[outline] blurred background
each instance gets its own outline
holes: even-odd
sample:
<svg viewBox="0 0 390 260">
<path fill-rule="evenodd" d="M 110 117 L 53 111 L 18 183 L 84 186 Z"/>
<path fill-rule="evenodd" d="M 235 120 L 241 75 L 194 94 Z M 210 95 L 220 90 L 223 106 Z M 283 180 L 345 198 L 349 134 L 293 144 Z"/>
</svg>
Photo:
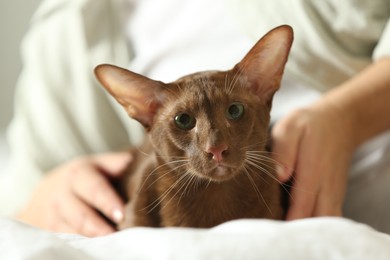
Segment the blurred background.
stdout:
<svg viewBox="0 0 390 260">
<path fill-rule="evenodd" d="M 0 0 L 0 69 L 0 173 L 4 172 L 6 167 L 8 154 L 8 149 L 6 145 L 4 134 L 7 126 L 11 119 L 13 111 L 13 96 L 16 82 L 22 66 L 20 56 L 20 46 L 21 40 L 28 28 L 31 17 L 41 1 L 42 0 Z"/>
</svg>

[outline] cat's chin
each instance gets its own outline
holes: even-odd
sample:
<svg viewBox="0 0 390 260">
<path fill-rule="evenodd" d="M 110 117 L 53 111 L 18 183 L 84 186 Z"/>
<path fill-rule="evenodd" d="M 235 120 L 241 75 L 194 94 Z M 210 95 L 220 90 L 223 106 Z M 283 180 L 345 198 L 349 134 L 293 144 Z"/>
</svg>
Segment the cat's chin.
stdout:
<svg viewBox="0 0 390 260">
<path fill-rule="evenodd" d="M 212 169 L 208 175 L 208 177 L 214 181 L 219 182 L 228 180 L 234 177 L 235 173 L 234 175 L 235 171 L 231 167 L 223 165 L 217 165 Z"/>
</svg>

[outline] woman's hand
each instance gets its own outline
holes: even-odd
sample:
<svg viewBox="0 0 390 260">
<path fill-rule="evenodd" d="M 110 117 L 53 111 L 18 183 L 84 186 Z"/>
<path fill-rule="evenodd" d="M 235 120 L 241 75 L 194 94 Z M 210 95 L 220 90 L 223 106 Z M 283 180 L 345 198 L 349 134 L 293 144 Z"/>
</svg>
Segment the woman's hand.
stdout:
<svg viewBox="0 0 390 260">
<path fill-rule="evenodd" d="M 390 129 L 389 103 L 390 97 L 390 58 L 386 57 L 376 61 L 356 75 L 350 79 L 326 93 L 317 103 L 306 109 L 295 111 L 278 122 L 274 127 L 272 132 L 274 157 L 285 167 L 280 167 L 279 174 L 279 179 L 284 182 L 290 178 L 294 181 L 291 191 L 290 207 L 286 219 L 294 219 L 313 216 L 334 215 L 340 215 L 346 188 L 347 174 L 352 154 L 357 146 L 378 134 Z"/>
<path fill-rule="evenodd" d="M 128 153 L 110 153 L 83 157 L 75 159 L 56 168 L 51 171 L 47 175 L 36 189 L 27 205 L 16 218 L 31 225 L 57 232 L 76 233 L 87 236 L 96 236 L 103 235 L 114 232 L 114 228 L 97 212 L 99 211 L 112 221 L 117 223 L 123 219 L 123 202 L 110 184 L 109 179 L 117 177 L 125 170 L 131 160 L 131 155 Z"/>
<path fill-rule="evenodd" d="M 273 148 L 274 158 L 284 166 L 277 167 L 278 177 L 283 183 L 292 178 L 293 184 L 291 189 L 290 206 L 286 215 L 287 220 L 316 216 L 340 216 L 346 190 L 347 176 L 351 158 L 354 148 L 349 120 L 336 107 L 321 101 L 308 108 L 299 110 L 288 115 L 277 123 L 272 130 Z"/>
</svg>

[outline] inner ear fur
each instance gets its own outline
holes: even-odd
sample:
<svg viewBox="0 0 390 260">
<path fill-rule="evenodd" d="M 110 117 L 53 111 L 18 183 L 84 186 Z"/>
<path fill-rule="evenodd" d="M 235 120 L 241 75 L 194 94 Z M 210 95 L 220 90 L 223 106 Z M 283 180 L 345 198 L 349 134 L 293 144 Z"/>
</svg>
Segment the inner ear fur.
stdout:
<svg viewBox="0 0 390 260">
<path fill-rule="evenodd" d="M 153 124 L 154 117 L 158 109 L 161 105 L 163 101 L 165 85 L 164 83 L 150 79 L 146 77 L 128 70 L 113 65 L 103 64 L 95 67 L 95 74 L 97 78 L 104 87 L 124 108 L 127 112 L 129 116 L 137 120 L 148 130 Z"/>
<path fill-rule="evenodd" d="M 283 25 L 273 29 L 261 38 L 246 55 L 241 62 L 236 65 L 233 69 L 234 73 L 239 73 L 247 82 L 252 92 L 267 102 L 272 102 L 272 98 L 274 94 L 279 88 L 285 65 L 286 64 L 293 40 L 293 31 L 291 27 L 287 25 Z"/>
</svg>

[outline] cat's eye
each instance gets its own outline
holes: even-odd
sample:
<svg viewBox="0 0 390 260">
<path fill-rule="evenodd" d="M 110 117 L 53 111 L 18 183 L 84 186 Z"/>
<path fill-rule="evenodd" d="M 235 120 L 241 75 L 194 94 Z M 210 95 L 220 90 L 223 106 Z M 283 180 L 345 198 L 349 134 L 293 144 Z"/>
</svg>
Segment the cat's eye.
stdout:
<svg viewBox="0 0 390 260">
<path fill-rule="evenodd" d="M 186 113 L 181 113 L 177 115 L 176 115 L 174 119 L 174 121 L 177 127 L 184 130 L 188 130 L 193 129 L 196 123 L 196 119 L 193 116 Z"/>
<path fill-rule="evenodd" d="M 234 103 L 230 105 L 226 113 L 228 118 L 232 120 L 237 120 L 241 118 L 244 114 L 244 105 L 240 103 Z"/>
</svg>

